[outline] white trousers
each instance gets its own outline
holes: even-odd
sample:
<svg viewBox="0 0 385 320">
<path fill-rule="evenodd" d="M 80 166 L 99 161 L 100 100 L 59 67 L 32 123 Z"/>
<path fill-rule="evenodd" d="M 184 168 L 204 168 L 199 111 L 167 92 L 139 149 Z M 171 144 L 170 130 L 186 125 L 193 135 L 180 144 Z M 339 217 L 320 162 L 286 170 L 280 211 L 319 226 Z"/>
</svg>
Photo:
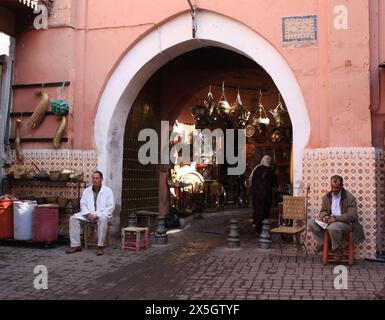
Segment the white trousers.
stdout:
<svg viewBox="0 0 385 320">
<path fill-rule="evenodd" d="M 81 225 L 87 220 L 77 214 L 71 216 L 69 223 L 69 231 L 70 237 L 71 247 L 77 247 L 81 246 L 81 241 L 80 237 Z M 98 246 L 104 246 L 104 241 L 106 237 L 108 226 L 109 219 L 105 216 L 102 215 L 97 222 L 97 226 Z"/>
</svg>

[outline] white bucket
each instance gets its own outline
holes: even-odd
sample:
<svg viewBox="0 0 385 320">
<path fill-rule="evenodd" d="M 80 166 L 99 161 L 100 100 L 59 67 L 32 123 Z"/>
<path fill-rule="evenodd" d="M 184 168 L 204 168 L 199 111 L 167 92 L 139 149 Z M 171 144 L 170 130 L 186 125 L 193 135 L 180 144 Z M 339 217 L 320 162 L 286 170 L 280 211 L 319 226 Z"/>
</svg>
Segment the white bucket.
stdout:
<svg viewBox="0 0 385 320">
<path fill-rule="evenodd" d="M 32 240 L 33 236 L 33 220 L 34 210 L 37 205 L 37 201 L 14 201 L 14 240 Z"/>
</svg>

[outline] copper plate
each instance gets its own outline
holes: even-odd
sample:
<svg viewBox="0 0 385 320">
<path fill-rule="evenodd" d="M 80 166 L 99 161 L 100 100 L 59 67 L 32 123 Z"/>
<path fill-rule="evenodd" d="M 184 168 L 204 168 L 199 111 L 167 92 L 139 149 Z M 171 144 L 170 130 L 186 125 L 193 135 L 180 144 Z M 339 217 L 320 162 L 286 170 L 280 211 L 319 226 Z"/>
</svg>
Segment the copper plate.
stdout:
<svg viewBox="0 0 385 320">
<path fill-rule="evenodd" d="M 279 143 L 283 140 L 284 136 L 283 130 L 282 129 L 277 127 L 273 129 L 271 135 L 271 139 L 272 143 Z"/>
<path fill-rule="evenodd" d="M 247 125 L 245 129 L 246 133 L 246 137 L 250 138 L 251 137 L 255 134 L 255 127 L 251 125 Z"/>
</svg>

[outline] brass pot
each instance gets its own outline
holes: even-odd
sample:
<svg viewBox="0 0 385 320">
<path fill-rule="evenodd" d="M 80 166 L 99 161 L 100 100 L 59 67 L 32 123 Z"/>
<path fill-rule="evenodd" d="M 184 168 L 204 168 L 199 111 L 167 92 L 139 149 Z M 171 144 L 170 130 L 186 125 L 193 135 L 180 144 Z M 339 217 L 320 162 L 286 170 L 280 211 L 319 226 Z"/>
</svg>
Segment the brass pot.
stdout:
<svg viewBox="0 0 385 320">
<path fill-rule="evenodd" d="M 70 180 L 76 182 L 82 182 L 84 179 L 84 173 L 82 172 L 78 172 L 80 173 L 76 173 L 70 174 Z"/>
<path fill-rule="evenodd" d="M 53 181 L 57 181 L 59 180 L 61 175 L 61 171 L 50 171 L 49 174 L 50 179 Z"/>
<path fill-rule="evenodd" d="M 56 203 L 57 199 L 57 197 L 45 197 L 45 202 L 49 204 Z"/>
<path fill-rule="evenodd" d="M 72 173 L 63 173 L 63 171 L 60 175 L 60 176 L 59 180 L 62 181 L 69 181 L 70 179 L 70 174 Z"/>
<path fill-rule="evenodd" d="M 229 114 L 232 108 L 228 102 L 224 100 L 223 100 L 219 102 L 218 105 L 219 112 L 223 114 Z"/>
</svg>

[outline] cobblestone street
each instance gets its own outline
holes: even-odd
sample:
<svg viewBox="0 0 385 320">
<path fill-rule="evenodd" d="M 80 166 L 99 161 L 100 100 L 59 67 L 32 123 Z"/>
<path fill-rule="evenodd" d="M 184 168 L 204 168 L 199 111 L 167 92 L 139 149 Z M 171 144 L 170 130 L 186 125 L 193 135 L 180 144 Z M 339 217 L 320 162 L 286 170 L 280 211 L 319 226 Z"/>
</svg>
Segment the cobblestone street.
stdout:
<svg viewBox="0 0 385 320">
<path fill-rule="evenodd" d="M 285 247 L 283 256 L 277 248 L 266 250 L 258 249 L 258 239 L 249 226 L 249 210 L 206 214 L 203 219 L 192 219 L 186 222 L 182 231 L 168 234 L 168 245 L 151 245 L 149 249 L 137 253 L 132 251 L 121 252 L 117 241 L 113 242 L 105 251 L 105 255 L 97 258 L 95 249 L 88 249 L 72 255 L 65 254 L 65 246 L 47 249 L 6 246 L 0 246 L 0 299 L 132 299 L 164 300 L 197 299 L 234 299 L 238 300 L 279 299 L 375 299 L 377 293 L 385 287 L 385 264 L 367 261 L 356 261 L 352 267 L 348 267 L 348 290 L 335 290 L 333 284 L 336 275 L 333 274 L 334 265 L 322 266 L 320 256 L 299 254 Z M 229 249 L 226 242 L 228 221 L 235 217 L 239 219 L 241 228 L 241 247 L 237 249 Z M 48 270 L 48 290 L 35 290 L 33 283 L 35 276 L 34 271 L 35 265 L 45 265 Z"/>
</svg>

